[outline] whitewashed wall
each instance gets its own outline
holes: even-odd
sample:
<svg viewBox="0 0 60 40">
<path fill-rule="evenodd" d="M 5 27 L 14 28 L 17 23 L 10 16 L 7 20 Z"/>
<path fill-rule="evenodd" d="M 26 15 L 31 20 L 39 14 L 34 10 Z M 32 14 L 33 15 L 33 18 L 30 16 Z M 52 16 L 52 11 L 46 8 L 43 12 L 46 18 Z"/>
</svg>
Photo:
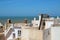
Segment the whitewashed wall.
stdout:
<svg viewBox="0 0 60 40">
<path fill-rule="evenodd" d="M 51 40 L 51 35 L 50 31 L 51 33 L 51 28 L 47 28 L 49 29 L 45 29 L 43 32 L 43 40 Z"/>
<path fill-rule="evenodd" d="M 51 40 L 60 40 L 60 27 L 56 26 L 57 27 L 51 27 Z"/>
<path fill-rule="evenodd" d="M 18 38 L 18 30 L 22 30 L 20 29 L 14 29 L 14 30 L 8 38 L 7 40 L 11 40 L 10 39 L 12 40 L 13 38 L 13 33 L 15 33 L 15 38 Z"/>
<path fill-rule="evenodd" d="M 60 27 L 59 26 L 55 26 L 44 30 L 43 35 L 43 40 L 60 40 Z"/>
<path fill-rule="evenodd" d="M 45 24 L 45 29 L 47 29 L 51 27 L 54 22 L 52 21 L 45 21 L 46 25 Z"/>
<path fill-rule="evenodd" d="M 18 30 L 22 30 L 20 29 L 14 29 L 15 37 L 16 38 L 18 38 Z"/>
<path fill-rule="evenodd" d="M 28 28 L 24 28 L 23 30 L 22 28 L 22 33 L 21 40 L 43 40 L 43 31 L 41 30 L 32 29 Z"/>
<path fill-rule="evenodd" d="M 29 40 L 29 29 L 22 29 L 21 40 Z"/>
<path fill-rule="evenodd" d="M 7 39 L 8 40 L 13 40 L 13 31 L 11 34 Z"/>
<path fill-rule="evenodd" d="M 32 20 L 33 27 L 39 27 L 39 22 L 40 24 L 39 20 L 34 20 L 36 21 Z"/>
<path fill-rule="evenodd" d="M 39 15 L 39 19 L 37 21 L 35 17 L 34 20 L 32 20 L 33 27 L 39 27 L 40 22 L 41 18 L 41 15 Z"/>
</svg>

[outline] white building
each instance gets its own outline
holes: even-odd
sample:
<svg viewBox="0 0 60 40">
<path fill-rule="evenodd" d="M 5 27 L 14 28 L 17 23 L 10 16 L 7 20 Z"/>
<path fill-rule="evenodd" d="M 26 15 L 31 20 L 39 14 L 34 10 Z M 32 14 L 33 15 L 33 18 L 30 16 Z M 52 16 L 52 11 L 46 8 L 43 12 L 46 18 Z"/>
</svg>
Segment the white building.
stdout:
<svg viewBox="0 0 60 40">
<path fill-rule="evenodd" d="M 7 25 L 7 27 L 5 24 L 5 27 L 4 34 L 7 40 L 15 40 L 19 38 L 21 40 L 60 40 L 59 36 L 60 38 L 60 18 L 59 17 L 55 18 L 49 17 L 51 18 L 43 18 L 44 21 L 45 19 L 45 24 L 44 29 L 40 29 L 39 31 L 39 28 L 41 20 L 41 15 L 39 15 L 39 21 L 38 19 L 37 21 L 35 17 L 33 21 L 32 19 L 32 24 L 34 25 L 30 26 L 30 23 L 24 24 L 26 23 L 18 23 L 12 24 L 12 23 Z M 40 26 L 43 27 L 43 26 L 44 25 Z"/>
<path fill-rule="evenodd" d="M 33 27 L 39 27 L 40 22 L 41 18 L 41 16 L 39 16 L 39 20 L 35 20 L 37 19 L 35 17 L 34 20 L 32 20 Z"/>
<path fill-rule="evenodd" d="M 44 33 L 42 33 L 43 37 L 41 40 L 60 40 L 60 18 L 59 17 L 55 18 L 52 17 L 48 18 L 43 18 L 44 21 L 45 19 L 45 28 L 42 32 Z M 41 14 L 39 17 L 40 19 L 38 20 L 36 20 L 36 18 L 33 19 L 35 20 L 32 20 L 33 27 L 36 27 L 34 26 L 39 27 L 39 25 L 40 21 L 39 20 L 42 20 L 41 19 Z"/>
<path fill-rule="evenodd" d="M 43 18 L 44 21 L 45 19 L 45 29 L 52 27 L 51 26 L 54 22 L 54 18 L 52 17 L 50 18 Z M 33 19 L 31 23 L 33 24 L 33 27 L 39 27 L 41 19 L 41 15 L 39 15 L 39 21 L 38 19 L 37 21 L 35 17 L 34 20 Z"/>
<path fill-rule="evenodd" d="M 28 23 L 29 24 L 21 23 L 17 23 L 13 24 L 9 24 L 9 28 L 8 26 L 7 29 L 4 30 L 4 34 L 7 40 L 13 40 L 20 39 L 21 40 L 22 35 L 22 30 L 23 32 L 22 28 L 23 30 L 25 26 L 26 27 L 30 24 Z M 23 35 L 25 34 L 23 31 L 24 34 Z M 5 26 L 5 28 L 6 28 L 6 27 Z"/>
</svg>

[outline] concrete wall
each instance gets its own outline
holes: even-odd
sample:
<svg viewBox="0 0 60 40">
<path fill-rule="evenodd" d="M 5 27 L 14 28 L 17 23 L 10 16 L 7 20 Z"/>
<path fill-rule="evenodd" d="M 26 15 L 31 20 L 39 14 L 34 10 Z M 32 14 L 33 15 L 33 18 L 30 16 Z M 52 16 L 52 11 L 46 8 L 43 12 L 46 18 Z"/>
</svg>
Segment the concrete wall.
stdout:
<svg viewBox="0 0 60 40">
<path fill-rule="evenodd" d="M 47 29 L 51 27 L 54 22 L 52 21 L 45 21 L 46 23 L 45 29 Z"/>
<path fill-rule="evenodd" d="M 10 37 L 6 39 L 8 40 L 12 40 L 13 38 L 13 33 L 11 33 Z"/>
<path fill-rule="evenodd" d="M 21 39 L 22 40 L 60 40 L 60 27 L 53 27 L 43 30 L 39 30 L 32 28 L 31 28 L 25 27 L 27 28 L 22 28 L 21 32 L 22 30 Z M 17 29 L 16 31 L 15 29 L 16 32 L 14 33 L 17 33 Z M 17 35 L 18 35 L 19 34 L 17 34 Z M 12 37 L 12 36 L 11 35 L 11 37 Z M 17 37 L 17 36 L 16 35 L 16 37 Z"/>
<path fill-rule="evenodd" d="M 51 33 L 51 28 L 47 28 L 49 29 L 45 29 L 43 32 L 43 40 L 51 40 L 51 35 L 50 31 Z"/>
<path fill-rule="evenodd" d="M 39 22 L 40 24 L 39 20 L 32 20 L 33 27 L 39 27 Z"/>
<path fill-rule="evenodd" d="M 21 40 L 43 40 L 43 31 L 42 30 L 38 30 L 29 28 L 24 28 L 26 29 L 22 29 L 22 33 Z"/>
<path fill-rule="evenodd" d="M 41 18 L 41 15 L 39 15 L 39 19 L 37 21 L 35 17 L 34 20 L 32 20 L 33 27 L 39 27 L 40 22 Z"/>
<path fill-rule="evenodd" d="M 34 31 L 30 30 L 30 39 L 28 40 L 43 40 L 43 31 L 41 30 L 32 30 Z"/>
<path fill-rule="evenodd" d="M 15 38 L 16 38 L 20 37 L 18 35 L 18 30 L 22 30 L 20 29 L 14 28 L 14 30 L 8 38 L 7 40 L 11 40 L 10 39 L 12 40 L 13 38 L 13 33 L 15 33 Z"/>
<path fill-rule="evenodd" d="M 60 27 L 58 26 L 54 27 L 51 27 L 51 40 L 60 40 Z"/>
<path fill-rule="evenodd" d="M 21 40 L 29 40 L 29 29 L 23 29 L 22 32 L 21 36 Z"/>
<path fill-rule="evenodd" d="M 60 40 L 60 27 L 59 26 L 55 26 L 44 30 L 43 33 L 43 40 Z"/>
<path fill-rule="evenodd" d="M 22 30 L 20 29 L 14 29 L 15 37 L 16 38 L 18 38 L 18 30 Z"/>
</svg>

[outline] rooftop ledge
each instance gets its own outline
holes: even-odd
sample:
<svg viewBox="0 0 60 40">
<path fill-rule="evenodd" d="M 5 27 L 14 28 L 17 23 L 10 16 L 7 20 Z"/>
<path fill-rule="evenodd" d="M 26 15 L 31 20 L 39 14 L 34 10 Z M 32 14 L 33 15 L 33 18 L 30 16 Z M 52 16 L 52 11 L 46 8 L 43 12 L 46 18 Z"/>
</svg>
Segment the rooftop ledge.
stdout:
<svg viewBox="0 0 60 40">
<path fill-rule="evenodd" d="M 58 26 L 60 26 L 60 22 L 59 24 L 54 24 L 52 25 L 53 27 Z"/>
</svg>

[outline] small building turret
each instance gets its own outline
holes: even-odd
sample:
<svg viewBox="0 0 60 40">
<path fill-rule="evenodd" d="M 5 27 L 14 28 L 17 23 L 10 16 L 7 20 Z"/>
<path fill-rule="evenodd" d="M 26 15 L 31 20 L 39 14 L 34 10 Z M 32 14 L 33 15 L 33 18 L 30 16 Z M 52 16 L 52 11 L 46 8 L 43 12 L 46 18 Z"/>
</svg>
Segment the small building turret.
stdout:
<svg viewBox="0 0 60 40">
<path fill-rule="evenodd" d="M 6 28 L 4 29 L 8 29 L 10 26 L 12 22 L 11 23 L 11 19 L 8 19 L 5 25 Z"/>
<path fill-rule="evenodd" d="M 49 18 L 49 15 L 47 14 L 41 14 L 40 17 L 41 15 L 40 19 L 39 30 L 42 29 L 46 28 L 44 27 L 45 25 L 45 20 L 42 19 L 45 18 Z"/>
<path fill-rule="evenodd" d="M 0 32 L 1 34 L 4 30 L 3 31 L 3 26 L 1 22 L 0 25 Z"/>
<path fill-rule="evenodd" d="M 10 18 L 9 20 L 8 18 L 7 23 L 9 23 L 7 24 L 12 23 Z"/>
<path fill-rule="evenodd" d="M 26 23 L 28 22 L 26 18 L 24 19 L 24 23 L 28 24 Z"/>
</svg>

